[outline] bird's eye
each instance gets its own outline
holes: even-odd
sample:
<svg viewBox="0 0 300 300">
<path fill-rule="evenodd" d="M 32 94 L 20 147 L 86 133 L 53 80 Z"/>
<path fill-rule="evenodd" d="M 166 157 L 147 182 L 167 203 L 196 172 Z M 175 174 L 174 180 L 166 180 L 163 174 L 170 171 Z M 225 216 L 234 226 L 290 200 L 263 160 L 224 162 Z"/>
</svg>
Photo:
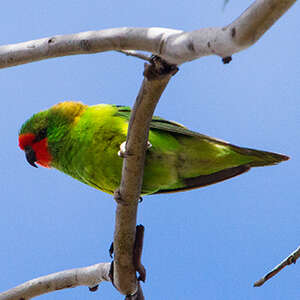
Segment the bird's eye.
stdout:
<svg viewBox="0 0 300 300">
<path fill-rule="evenodd" d="M 40 130 L 36 136 L 34 140 L 34 142 L 38 142 L 42 140 L 47 137 L 47 128 L 44 128 Z"/>
</svg>

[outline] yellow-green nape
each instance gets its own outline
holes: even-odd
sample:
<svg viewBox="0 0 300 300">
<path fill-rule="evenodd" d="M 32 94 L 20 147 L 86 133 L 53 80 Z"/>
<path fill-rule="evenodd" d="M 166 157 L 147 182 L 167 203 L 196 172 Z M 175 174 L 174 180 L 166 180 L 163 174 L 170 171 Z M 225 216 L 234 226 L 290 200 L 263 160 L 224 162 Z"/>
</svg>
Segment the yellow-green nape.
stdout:
<svg viewBox="0 0 300 300">
<path fill-rule="evenodd" d="M 85 105 L 81 102 L 73 101 L 63 101 L 65 102 L 61 102 L 55 105 L 50 109 L 52 113 L 62 114 L 65 117 L 69 119 L 74 120 L 75 118 L 79 118 L 86 109 L 87 107 L 87 105 Z"/>
</svg>

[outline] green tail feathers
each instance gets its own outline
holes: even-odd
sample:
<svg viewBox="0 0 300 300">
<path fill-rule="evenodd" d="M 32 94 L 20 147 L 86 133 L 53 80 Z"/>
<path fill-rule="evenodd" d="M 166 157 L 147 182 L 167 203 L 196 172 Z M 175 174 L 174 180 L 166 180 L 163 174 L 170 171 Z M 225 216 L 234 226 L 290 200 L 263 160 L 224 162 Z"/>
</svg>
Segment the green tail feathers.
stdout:
<svg viewBox="0 0 300 300">
<path fill-rule="evenodd" d="M 209 174 L 188 178 L 184 178 L 181 185 L 175 188 L 165 189 L 161 189 L 154 194 L 171 193 L 185 191 L 203 187 L 227 180 L 228 179 L 235 177 L 249 171 L 253 167 L 267 166 L 277 164 L 281 162 L 289 159 L 289 157 L 287 156 L 275 153 L 257 150 L 230 145 L 231 150 L 244 156 L 249 158 L 249 162 L 235 167 L 231 167 Z"/>
<path fill-rule="evenodd" d="M 232 147 L 234 151 L 243 155 L 252 156 L 250 157 L 254 160 L 247 164 L 251 167 L 256 167 L 274 165 L 280 163 L 280 162 L 288 160 L 289 158 L 288 156 L 280 154 L 270 152 L 251 149 L 247 148 L 243 148 L 236 146 L 232 146 Z"/>
</svg>

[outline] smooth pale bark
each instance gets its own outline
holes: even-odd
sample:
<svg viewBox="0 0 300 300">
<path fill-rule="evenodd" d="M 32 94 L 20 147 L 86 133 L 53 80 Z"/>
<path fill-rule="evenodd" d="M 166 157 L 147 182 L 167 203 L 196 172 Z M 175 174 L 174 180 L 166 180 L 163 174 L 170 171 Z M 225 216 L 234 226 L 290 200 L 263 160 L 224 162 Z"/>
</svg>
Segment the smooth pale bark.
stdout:
<svg viewBox="0 0 300 300">
<path fill-rule="evenodd" d="M 163 28 L 117 28 L 84 32 L 75 34 L 54 36 L 22 43 L 8 45 L 0 47 L 0 68 L 9 67 L 49 58 L 79 54 L 88 54 L 116 50 L 137 50 L 146 51 L 159 56 L 170 63 L 178 65 L 208 55 L 217 55 L 223 58 L 229 57 L 233 54 L 238 52 L 254 44 L 297 0 L 257 0 L 239 17 L 232 23 L 224 27 L 205 28 L 189 32 L 185 32 L 178 30 Z"/>
<path fill-rule="evenodd" d="M 103 281 L 110 281 L 109 273 L 110 267 L 110 263 L 100 263 L 91 266 L 80 268 L 63 271 L 54 273 L 31 280 L 24 283 L 16 287 L 4 292 L 0 293 L 0 300 L 16 300 L 25 299 L 27 300 L 40 295 L 51 292 L 63 289 L 69 288 L 73 288 L 79 286 L 84 286 L 93 287 L 97 285 Z"/>
</svg>

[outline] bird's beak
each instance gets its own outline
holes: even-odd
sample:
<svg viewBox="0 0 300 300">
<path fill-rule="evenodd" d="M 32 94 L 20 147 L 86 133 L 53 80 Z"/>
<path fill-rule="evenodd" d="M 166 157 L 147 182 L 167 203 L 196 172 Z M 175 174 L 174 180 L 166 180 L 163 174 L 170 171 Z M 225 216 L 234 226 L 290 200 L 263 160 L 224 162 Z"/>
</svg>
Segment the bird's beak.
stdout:
<svg viewBox="0 0 300 300">
<path fill-rule="evenodd" d="M 34 163 L 37 161 L 35 153 L 31 146 L 26 146 L 24 150 L 25 151 L 26 159 L 30 165 L 36 168 L 37 168 L 37 165 Z"/>
</svg>

